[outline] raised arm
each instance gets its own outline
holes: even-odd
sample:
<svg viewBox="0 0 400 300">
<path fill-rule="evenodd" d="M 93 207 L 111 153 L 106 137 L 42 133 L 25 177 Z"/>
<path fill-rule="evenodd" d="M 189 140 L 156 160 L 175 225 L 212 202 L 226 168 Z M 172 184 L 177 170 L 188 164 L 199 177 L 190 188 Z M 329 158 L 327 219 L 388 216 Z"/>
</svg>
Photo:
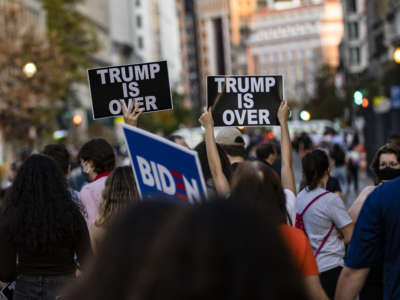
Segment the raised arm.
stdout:
<svg viewBox="0 0 400 300">
<path fill-rule="evenodd" d="M 229 183 L 223 171 L 221 162 L 217 148 L 214 133 L 214 122 L 212 116 L 211 108 L 203 113 L 199 119 L 199 121 L 205 128 L 205 140 L 207 155 L 208 162 L 210 170 L 218 195 L 224 197 L 230 193 L 230 188 Z"/>
<path fill-rule="evenodd" d="M 282 101 L 278 111 L 278 118 L 280 123 L 281 129 L 281 154 L 282 158 L 281 173 L 281 179 L 283 188 L 290 190 L 296 195 L 296 189 L 294 173 L 293 169 L 292 156 L 292 145 L 290 139 L 288 124 L 289 113 L 289 109 L 287 101 Z"/>
<path fill-rule="evenodd" d="M 125 123 L 134 127 L 137 127 L 137 123 L 139 118 L 142 113 L 143 112 L 135 102 L 132 102 L 128 109 L 129 110 L 126 110 L 124 100 L 120 100 L 123 114 L 124 119 Z"/>
</svg>

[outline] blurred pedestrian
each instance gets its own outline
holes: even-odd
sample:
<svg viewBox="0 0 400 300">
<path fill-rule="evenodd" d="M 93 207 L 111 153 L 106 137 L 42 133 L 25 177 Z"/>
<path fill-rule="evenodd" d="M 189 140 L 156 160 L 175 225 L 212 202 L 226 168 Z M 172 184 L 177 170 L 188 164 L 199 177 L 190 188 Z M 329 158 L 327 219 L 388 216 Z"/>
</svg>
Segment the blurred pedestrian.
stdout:
<svg viewBox="0 0 400 300">
<path fill-rule="evenodd" d="M 298 195 L 297 200 L 297 208 L 296 227 L 304 229 L 309 239 L 317 260 L 322 286 L 332 300 L 333 299 L 337 280 L 344 263 L 343 260 L 345 253 L 345 245 L 350 241 L 353 228 L 353 223 L 345 208 L 342 200 L 335 194 L 331 193 L 326 190 L 326 186 L 329 176 L 329 159 L 326 153 L 321 150 L 315 150 L 303 156 L 302 163 L 303 175 L 306 186 Z M 344 242 L 339 236 L 343 236 Z"/>
<path fill-rule="evenodd" d="M 218 199 L 209 203 L 193 207 L 180 208 L 169 212 L 169 217 L 159 221 L 150 210 L 141 209 L 142 204 L 130 210 L 128 214 L 116 224 L 106 237 L 104 247 L 100 251 L 93 269 L 85 280 L 74 289 L 66 299 L 76 300 L 131 299 L 142 300 L 163 299 L 167 300 L 198 299 L 268 299 L 273 300 L 308 299 L 300 276 L 295 265 L 286 258 L 290 255 L 277 229 L 263 213 L 245 206 L 232 203 L 228 205 L 226 201 Z M 141 215 L 133 212 L 140 209 Z M 154 232 L 154 224 L 159 225 Z"/>
<path fill-rule="evenodd" d="M 70 154 L 64 144 L 50 144 L 46 145 L 42 152 L 43 154 L 47 155 L 55 160 L 56 164 L 59 166 L 63 173 L 68 184 L 68 177 L 71 170 Z M 79 207 L 84 217 L 86 215 L 85 208 L 80 199 L 79 192 L 75 190 L 70 186 L 68 185 L 68 189 L 71 194 L 72 199 Z"/>
<path fill-rule="evenodd" d="M 355 194 L 358 194 L 359 188 L 359 182 L 358 177 L 360 162 L 360 156 L 359 152 L 355 150 L 356 146 L 352 146 L 347 154 L 346 160 L 347 162 L 347 175 L 348 187 L 348 191 L 350 191 L 351 184 L 352 182 L 354 186 L 354 190 Z"/>
<path fill-rule="evenodd" d="M 246 157 L 245 142 L 242 134 L 237 128 L 233 127 L 224 127 L 219 130 L 216 136 L 216 143 L 222 146 L 223 150 L 226 152 L 232 167 L 233 172 L 240 163 L 244 161 Z"/>
<path fill-rule="evenodd" d="M 346 155 L 344 151 L 340 145 L 338 144 L 334 144 L 331 153 L 330 151 L 330 155 L 334 162 L 334 168 L 332 174 L 339 182 L 340 186 L 341 186 L 341 190 L 345 196 L 347 193 L 347 187 L 346 166 Z"/>
<path fill-rule="evenodd" d="M 90 183 L 84 186 L 80 192 L 80 198 L 85 208 L 87 214 L 86 219 L 89 229 L 97 217 L 98 213 L 98 209 L 102 199 L 102 192 L 104 188 L 107 177 L 115 167 L 115 156 L 113 148 L 105 139 L 97 138 L 89 141 L 82 146 L 78 154 L 78 160 L 81 164 L 83 170 L 88 176 Z"/>
<path fill-rule="evenodd" d="M 73 203 L 70 192 L 68 191 L 64 175 L 53 159 L 43 155 L 33 155 L 24 162 L 6 199 L 5 205 L 1 212 L 0 221 L 0 236 L 2 240 L 0 248 L 0 280 L 9 282 L 16 279 L 16 286 L 13 299 L 18 300 L 23 299 L 54 300 L 59 294 L 62 287 L 74 278 L 77 267 L 74 258 L 76 257 L 81 267 L 85 266 L 85 257 L 91 254 L 89 235 L 85 222 L 77 206 Z"/>
<path fill-rule="evenodd" d="M 93 250 L 96 251 L 107 229 L 115 218 L 119 216 L 123 212 L 130 206 L 139 202 L 139 197 L 138 192 L 133 174 L 132 168 L 128 166 L 124 166 L 122 167 L 118 167 L 107 177 L 104 189 L 102 193 L 102 201 L 99 208 L 99 212 L 96 220 L 90 228 L 90 234 Z"/>
<path fill-rule="evenodd" d="M 373 267 L 380 265 L 384 265 L 384 285 L 383 300 L 400 299 L 400 239 L 398 238 L 400 234 L 400 221 L 399 223 L 400 209 L 399 193 L 400 185 L 400 177 L 397 178 L 378 186 L 368 197 L 364 204 L 357 221 L 351 242 L 349 246 L 345 261 L 345 266 L 340 276 L 336 292 L 336 300 L 355 300 L 366 282 L 368 274 Z"/>
</svg>

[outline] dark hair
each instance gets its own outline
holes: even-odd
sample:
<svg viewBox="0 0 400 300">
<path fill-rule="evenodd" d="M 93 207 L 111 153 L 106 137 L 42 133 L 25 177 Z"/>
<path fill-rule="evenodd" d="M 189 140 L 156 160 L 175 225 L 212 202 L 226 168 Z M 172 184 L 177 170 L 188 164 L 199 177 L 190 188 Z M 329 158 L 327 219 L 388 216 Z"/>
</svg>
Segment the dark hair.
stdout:
<svg viewBox="0 0 400 300">
<path fill-rule="evenodd" d="M 102 201 L 99 208 L 99 212 L 95 224 L 97 226 L 108 226 L 112 220 L 128 207 L 131 204 L 138 203 L 139 197 L 132 169 L 130 166 L 121 166 L 123 167 L 118 167 L 107 177 L 102 195 Z"/>
<path fill-rule="evenodd" d="M 93 162 L 94 166 L 94 171 L 99 174 L 108 171 L 112 171 L 115 166 L 115 156 L 113 148 L 105 139 L 101 138 L 97 138 L 89 141 L 83 145 L 78 154 L 78 161 L 82 160 L 87 161 L 89 160 Z"/>
<path fill-rule="evenodd" d="M 377 175 L 379 171 L 380 157 L 383 154 L 393 154 L 395 155 L 398 162 L 400 162 L 400 148 L 395 144 L 389 143 L 380 147 L 375 154 L 370 166 L 370 170 L 373 171 Z M 377 184 L 381 182 L 378 177 L 377 180 Z"/>
<path fill-rule="evenodd" d="M 273 154 L 277 154 L 278 152 L 278 150 L 275 144 L 271 143 L 263 143 L 259 145 L 258 145 L 256 149 L 256 154 L 257 158 L 261 160 L 265 160 L 268 159 L 269 156 Z"/>
<path fill-rule="evenodd" d="M 244 146 L 234 145 L 221 145 L 221 146 L 226 153 L 227 154 L 231 156 L 239 156 L 245 158 L 246 156 L 246 151 Z"/>
<path fill-rule="evenodd" d="M 288 217 L 288 213 L 286 207 L 286 199 L 280 180 L 279 176 L 273 168 L 259 161 L 245 161 L 240 164 L 234 174 L 232 181 L 232 200 L 243 200 L 249 203 L 247 204 L 256 207 L 254 208 L 265 210 L 272 216 L 277 216 L 277 222 L 282 223 L 286 223 Z"/>
<path fill-rule="evenodd" d="M 310 152 L 305 155 L 302 160 L 302 169 L 305 185 L 309 190 L 314 190 L 318 185 L 321 180 L 329 169 L 329 159 L 327 154 L 322 150 L 317 149 Z"/>
<path fill-rule="evenodd" d="M 307 298 L 300 274 L 290 258 L 290 254 L 275 224 L 271 224 L 270 219 L 260 212 L 237 203 L 227 205 L 226 201 L 217 200 L 195 207 L 187 207 L 173 210 L 163 214 L 162 223 L 158 218 L 154 218 L 155 212 L 150 210 L 137 212 L 135 216 L 140 217 L 141 223 L 136 220 L 132 211 L 108 233 L 93 268 L 88 275 L 66 298 L 72 300 L 134 299 L 138 300 L 169 299 L 265 299 L 276 300 L 297 299 L 302 300 Z M 156 221 L 157 227 L 152 226 Z"/>
<path fill-rule="evenodd" d="M 400 135 L 398 134 L 391 134 L 389 138 L 388 143 L 393 144 L 397 147 L 399 147 L 400 149 Z"/>
<path fill-rule="evenodd" d="M 200 162 L 200 163 L 205 181 L 206 181 L 211 178 L 212 180 L 212 177 L 208 162 L 206 146 L 204 141 L 202 141 L 196 146 L 194 150 L 197 151 Z M 216 144 L 219 155 L 221 162 L 223 172 L 229 182 L 230 182 L 232 176 L 232 172 L 231 165 L 227 156 L 225 152 L 222 147 L 218 144 Z"/>
<path fill-rule="evenodd" d="M 19 171 L 10 191 L 5 200 L 5 205 L 2 217 L 8 227 L 9 238 L 18 248 L 29 249 L 34 249 L 40 251 L 50 251 L 55 244 L 62 240 L 72 240 L 82 227 L 82 223 L 86 225 L 77 205 L 72 201 L 70 192 L 68 191 L 64 175 L 54 160 L 47 156 L 43 155 L 33 155 L 24 162 Z"/>
<path fill-rule="evenodd" d="M 42 153 L 49 156 L 54 159 L 58 166 L 60 167 L 64 174 L 67 174 L 69 170 L 70 162 L 70 155 L 67 149 L 64 144 L 48 144 L 50 145 L 46 145 Z"/>
<path fill-rule="evenodd" d="M 168 141 L 169 140 L 176 143 L 177 140 L 183 140 L 185 139 L 181 136 L 179 135 L 172 135 L 168 137 Z"/>
</svg>

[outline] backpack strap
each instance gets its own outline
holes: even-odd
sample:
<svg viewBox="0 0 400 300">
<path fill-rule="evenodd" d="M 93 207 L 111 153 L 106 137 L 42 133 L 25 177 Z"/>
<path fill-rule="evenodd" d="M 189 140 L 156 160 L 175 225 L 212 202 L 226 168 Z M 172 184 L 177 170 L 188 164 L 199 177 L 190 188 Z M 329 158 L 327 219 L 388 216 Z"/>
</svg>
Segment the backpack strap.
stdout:
<svg viewBox="0 0 400 300">
<path fill-rule="evenodd" d="M 314 257 L 315 256 L 316 257 L 319 253 L 327 241 L 330 235 L 333 230 L 334 226 L 333 222 L 327 234 L 324 238 L 321 244 L 315 253 Z"/>
<path fill-rule="evenodd" d="M 325 195 L 329 193 L 329 191 L 325 191 L 327 192 L 324 192 L 316 197 L 311 201 L 310 202 L 303 210 L 300 215 L 302 218 L 304 214 L 308 208 L 320 198 Z"/>
</svg>

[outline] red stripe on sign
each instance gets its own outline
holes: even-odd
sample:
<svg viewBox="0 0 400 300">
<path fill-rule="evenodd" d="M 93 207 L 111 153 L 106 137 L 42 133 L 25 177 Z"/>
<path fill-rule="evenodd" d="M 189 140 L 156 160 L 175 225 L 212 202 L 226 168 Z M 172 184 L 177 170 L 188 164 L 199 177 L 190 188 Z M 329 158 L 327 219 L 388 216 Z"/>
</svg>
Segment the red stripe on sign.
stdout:
<svg viewBox="0 0 400 300">
<path fill-rule="evenodd" d="M 182 200 L 187 201 L 187 197 L 183 194 L 178 192 L 176 196 L 178 196 L 176 197 Z"/>
<path fill-rule="evenodd" d="M 185 186 L 183 184 L 176 182 L 176 187 L 180 190 L 185 191 Z"/>
<path fill-rule="evenodd" d="M 181 174 L 177 172 L 178 171 L 170 170 L 172 174 L 175 178 L 182 179 L 182 174 Z"/>
</svg>

